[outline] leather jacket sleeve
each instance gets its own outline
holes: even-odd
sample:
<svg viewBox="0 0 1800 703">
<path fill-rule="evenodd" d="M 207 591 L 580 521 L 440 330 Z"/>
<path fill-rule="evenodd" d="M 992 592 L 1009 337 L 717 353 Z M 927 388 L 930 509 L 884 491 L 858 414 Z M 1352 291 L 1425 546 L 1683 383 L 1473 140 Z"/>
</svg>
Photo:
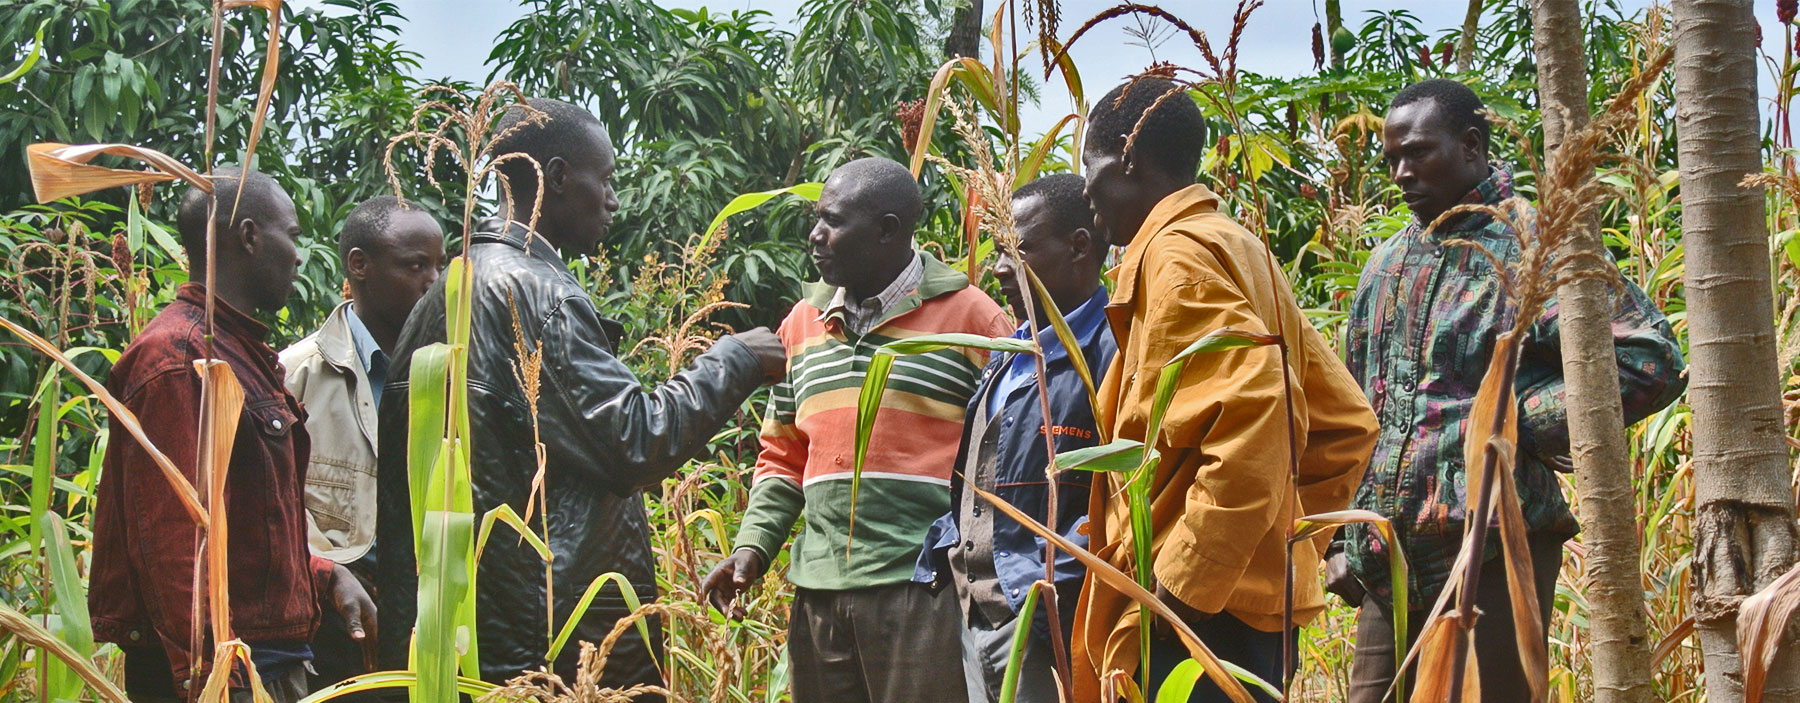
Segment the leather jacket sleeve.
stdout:
<svg viewBox="0 0 1800 703">
<path fill-rule="evenodd" d="M 540 438 L 551 458 L 549 466 L 590 466 L 591 477 L 617 494 L 628 494 L 661 480 L 697 454 L 761 383 L 763 373 L 749 347 L 728 336 L 720 339 L 685 370 L 654 389 L 646 389 L 632 371 L 614 356 L 597 311 L 587 299 L 572 297 L 562 300 L 544 323 L 542 389 L 539 404 Z"/>
</svg>

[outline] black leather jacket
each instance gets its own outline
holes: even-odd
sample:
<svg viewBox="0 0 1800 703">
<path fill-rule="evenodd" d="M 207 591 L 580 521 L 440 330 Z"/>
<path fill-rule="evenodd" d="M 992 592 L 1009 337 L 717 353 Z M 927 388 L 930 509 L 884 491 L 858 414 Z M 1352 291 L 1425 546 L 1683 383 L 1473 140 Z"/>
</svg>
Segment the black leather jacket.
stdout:
<svg viewBox="0 0 1800 703">
<path fill-rule="evenodd" d="M 504 502 L 524 516 L 536 467 L 530 411 L 511 364 L 516 358 L 512 306 L 516 308 L 527 343 L 542 342 L 543 362 L 537 411 L 540 437 L 548 453 L 545 473 L 550 547 L 554 554 L 555 629 L 559 630 L 592 580 L 610 571 L 625 575 L 645 603 L 656 597 L 655 564 L 640 491 L 659 482 L 697 454 L 763 380 L 758 361 L 746 344 L 724 337 L 687 370 L 650 391 L 613 354 L 620 325 L 602 317 L 547 241 L 537 235 L 527 247 L 522 228 L 488 219 L 470 236 L 474 308 L 469 357 L 473 503 L 477 518 Z M 401 335 L 380 407 L 377 540 L 381 662 L 384 669 L 405 669 L 410 630 L 416 617 L 417 586 L 406 462 L 410 361 L 414 350 L 446 339 L 445 280 L 440 280 L 414 308 Z M 496 683 L 544 664 L 547 649 L 545 565 L 535 551 L 502 526 L 488 541 L 478 569 L 476 610 L 481 678 Z M 581 640 L 599 643 L 628 609 L 617 587 L 609 585 L 596 598 L 557 661 L 554 671 L 572 683 Z M 651 656 L 633 628 L 607 659 L 602 686 L 662 683 Z M 660 653 L 659 617 L 647 619 Z M 541 529 L 541 517 L 532 517 L 532 529 Z"/>
</svg>

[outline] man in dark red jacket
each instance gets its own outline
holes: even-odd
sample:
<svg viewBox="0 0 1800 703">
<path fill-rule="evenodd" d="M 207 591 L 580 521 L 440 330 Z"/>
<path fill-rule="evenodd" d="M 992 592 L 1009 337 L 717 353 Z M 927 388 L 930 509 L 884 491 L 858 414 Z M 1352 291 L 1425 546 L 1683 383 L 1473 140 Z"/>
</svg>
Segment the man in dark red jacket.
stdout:
<svg viewBox="0 0 1800 703">
<path fill-rule="evenodd" d="M 226 521 L 215 529 L 228 531 L 230 604 L 232 635 L 249 643 L 253 663 L 277 703 L 297 700 L 306 694 L 306 669 L 321 596 L 328 595 L 347 621 L 373 631 L 373 606 L 354 577 L 330 561 L 308 555 L 302 483 L 309 449 L 302 408 L 285 389 L 276 353 L 266 344 L 268 330 L 248 313 L 278 311 L 292 291 L 297 265 L 295 242 L 299 232 L 293 201 L 266 175 L 222 169 L 215 174 L 217 261 L 206 261 L 205 235 L 211 197 L 192 188 L 181 203 L 178 224 L 194 281 L 203 281 L 207 265 L 215 265 L 215 308 L 209 349 L 203 284 L 189 282 L 128 346 L 108 378 L 108 390 L 136 414 L 148 437 L 197 488 L 198 422 L 202 386 L 193 362 L 208 357 L 225 360 L 244 389 L 244 406 L 237 426 L 225 487 Z M 190 652 L 193 629 L 210 627 L 193 619 L 196 554 L 199 531 L 180 499 L 142 446 L 114 424 L 97 495 L 89 604 L 97 640 L 119 644 L 125 655 L 126 692 L 137 703 L 192 698 L 210 668 L 207 651 Z M 249 692 L 233 689 L 234 701 Z"/>
</svg>

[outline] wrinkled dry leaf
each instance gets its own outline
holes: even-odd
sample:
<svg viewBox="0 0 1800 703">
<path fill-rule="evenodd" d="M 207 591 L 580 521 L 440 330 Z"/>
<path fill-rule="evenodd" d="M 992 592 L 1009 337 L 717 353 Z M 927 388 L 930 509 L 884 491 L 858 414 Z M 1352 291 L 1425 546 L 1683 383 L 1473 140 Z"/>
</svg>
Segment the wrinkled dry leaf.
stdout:
<svg viewBox="0 0 1800 703">
<path fill-rule="evenodd" d="M 1451 674 L 1455 663 L 1456 639 L 1472 637 L 1472 622 L 1469 629 L 1464 628 L 1456 613 L 1452 612 L 1434 620 L 1421 634 L 1418 644 L 1420 655 L 1416 686 L 1410 699 L 1411 703 L 1472 703 L 1481 701 L 1478 666 L 1475 657 L 1468 655 L 1460 697 L 1454 694 L 1450 689 Z"/>
<path fill-rule="evenodd" d="M 98 669 L 90 659 L 79 654 L 68 645 L 31 618 L 0 601 L 0 630 L 11 634 L 24 643 L 56 657 L 64 663 L 84 681 L 99 700 L 109 703 L 128 703 L 126 696 L 112 681 L 109 677 Z"/>
<path fill-rule="evenodd" d="M 1737 638 L 1742 660 L 1745 703 L 1759 703 L 1762 698 L 1765 681 L 1783 642 L 1796 609 L 1800 607 L 1800 563 L 1765 588 L 1742 601 L 1739 612 Z"/>
<path fill-rule="evenodd" d="M 113 187 L 162 182 L 180 179 L 208 193 L 213 191 L 212 183 L 202 175 L 166 154 L 152 149 L 117 143 L 70 145 L 55 143 L 38 143 L 27 146 L 27 160 L 35 197 L 42 203 Z M 135 159 L 150 165 L 155 170 L 141 171 L 94 166 L 88 163 L 101 154 Z"/>
<path fill-rule="evenodd" d="M 206 532 L 208 583 L 213 642 L 225 642 L 232 639 L 229 616 L 228 551 L 227 507 L 225 503 L 225 492 L 235 435 L 244 400 L 243 390 L 228 364 L 215 358 L 194 361 L 194 366 L 202 381 L 201 418 L 197 463 L 198 475 L 207 492 L 207 507 L 213 529 Z"/>
</svg>

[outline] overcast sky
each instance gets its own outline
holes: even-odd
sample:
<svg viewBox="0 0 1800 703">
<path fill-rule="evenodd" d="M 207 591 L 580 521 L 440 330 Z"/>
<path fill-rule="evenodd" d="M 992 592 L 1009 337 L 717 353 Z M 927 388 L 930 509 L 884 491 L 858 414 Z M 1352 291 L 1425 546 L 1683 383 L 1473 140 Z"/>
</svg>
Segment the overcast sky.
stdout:
<svg viewBox="0 0 1800 703">
<path fill-rule="evenodd" d="M 400 43 L 422 55 L 422 78 L 449 78 L 481 83 L 491 69 L 484 64 L 497 33 L 528 10 L 518 0 L 395 0 L 407 20 Z M 1297 76 L 1312 72 L 1311 27 L 1318 19 L 1319 5 L 1309 0 L 1270 0 L 1252 15 L 1241 45 L 1240 68 L 1267 74 Z M 1150 51 L 1130 44 L 1133 20 L 1123 18 L 1110 21 L 1077 43 L 1071 52 L 1092 97 L 1152 63 Z M 1421 28 L 1431 35 L 1460 24 L 1466 3 L 1448 0 L 1381 2 L 1343 0 L 1345 23 L 1356 28 L 1370 9 L 1406 8 L 1419 18 Z M 1230 30 L 1230 0 L 1167 0 L 1161 4 L 1223 43 Z M 717 11 L 754 8 L 770 12 L 778 23 L 793 29 L 801 0 L 671 0 L 665 4 L 676 7 L 705 7 Z M 1046 87 L 1041 104 L 1024 112 L 1023 125 L 1026 134 L 1040 133 L 1073 108 L 1060 82 Z M 1118 3 L 1113 0 L 1062 0 L 1063 34 L 1071 33 L 1084 19 Z M 1203 65 L 1198 52 L 1183 36 L 1164 41 L 1154 58 L 1189 66 Z M 1774 15 L 1774 1 L 1754 3 L 1766 37 L 1781 37 Z M 1649 5 L 1648 0 L 1619 0 L 1628 11 Z M 1766 99 L 1772 89 L 1766 74 L 1761 93 Z M 314 5 L 314 0 L 297 0 L 296 6 Z M 989 12 L 996 0 L 988 0 Z"/>
</svg>

